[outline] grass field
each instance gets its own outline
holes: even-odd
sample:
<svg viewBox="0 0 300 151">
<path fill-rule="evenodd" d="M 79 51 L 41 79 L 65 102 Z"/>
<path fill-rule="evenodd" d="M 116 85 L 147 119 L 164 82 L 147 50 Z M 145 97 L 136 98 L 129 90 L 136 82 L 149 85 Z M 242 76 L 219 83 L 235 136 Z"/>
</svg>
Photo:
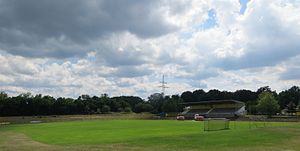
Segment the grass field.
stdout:
<svg viewBox="0 0 300 151">
<path fill-rule="evenodd" d="M 91 121 L 76 121 L 33 124 L 25 124 L 0 126 L 0 150 L 58 150 L 150 150 L 157 150 L 216 150 L 220 151 L 225 150 L 268 150 L 272 151 L 281 150 L 300 150 L 300 123 L 271 123 L 265 128 L 255 128 L 259 123 L 252 125 L 252 128 L 249 128 L 249 122 L 231 122 L 231 130 L 203 132 L 203 122 L 166 120 L 93 120 Z"/>
<path fill-rule="evenodd" d="M 67 115 L 47 116 L 14 116 L 4 117 L 0 117 L 0 123 L 4 122 L 8 122 L 12 124 L 24 124 L 29 123 L 32 121 L 41 121 L 42 123 L 55 122 L 75 121 L 90 120 L 102 120 L 121 119 L 152 119 L 154 115 L 149 113 L 137 113 L 139 114 L 133 113 L 111 113 L 107 114 L 102 114 L 82 115 Z"/>
</svg>

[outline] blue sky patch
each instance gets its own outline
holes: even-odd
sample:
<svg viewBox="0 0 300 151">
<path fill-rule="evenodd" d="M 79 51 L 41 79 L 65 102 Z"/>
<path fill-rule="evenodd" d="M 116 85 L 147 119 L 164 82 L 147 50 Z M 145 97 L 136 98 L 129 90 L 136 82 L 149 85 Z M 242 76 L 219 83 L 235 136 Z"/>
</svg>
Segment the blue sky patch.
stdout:
<svg viewBox="0 0 300 151">
<path fill-rule="evenodd" d="M 239 0 L 241 6 L 240 10 L 240 14 L 244 14 L 244 12 L 245 12 L 247 8 L 247 3 L 250 1 L 248 0 Z"/>
</svg>

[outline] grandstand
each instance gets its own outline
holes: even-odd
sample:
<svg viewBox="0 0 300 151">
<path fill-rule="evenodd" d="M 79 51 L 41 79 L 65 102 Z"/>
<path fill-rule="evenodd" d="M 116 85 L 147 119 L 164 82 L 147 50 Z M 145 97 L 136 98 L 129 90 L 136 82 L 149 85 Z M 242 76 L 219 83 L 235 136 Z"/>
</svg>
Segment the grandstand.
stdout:
<svg viewBox="0 0 300 151">
<path fill-rule="evenodd" d="M 184 116 L 185 116 L 186 119 L 193 119 L 194 115 L 198 114 L 207 118 L 236 118 L 240 116 L 242 116 L 246 114 L 245 105 L 245 103 L 239 101 L 233 100 L 209 100 L 211 101 L 191 102 L 183 103 L 181 104 L 185 106 L 185 111 L 180 114 Z"/>
</svg>

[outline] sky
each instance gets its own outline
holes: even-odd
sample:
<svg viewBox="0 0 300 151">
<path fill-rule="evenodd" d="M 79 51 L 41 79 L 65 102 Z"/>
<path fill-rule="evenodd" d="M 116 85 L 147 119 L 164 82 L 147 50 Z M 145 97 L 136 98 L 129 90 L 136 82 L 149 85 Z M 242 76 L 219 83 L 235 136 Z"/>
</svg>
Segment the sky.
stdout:
<svg viewBox="0 0 300 151">
<path fill-rule="evenodd" d="M 99 95 L 106 93 L 110 96 L 133 95 L 145 98 L 153 93 L 161 92 L 160 83 L 163 74 L 168 85 L 165 94 L 180 94 L 185 91 L 216 89 L 230 91 L 245 89 L 256 91 L 259 87 L 268 86 L 279 92 L 289 88 L 294 85 L 300 85 L 300 0 L 215 0 L 208 1 L 190 0 L 62 0 L 0 0 L 0 90 L 12 95 L 29 92 L 33 94 L 39 94 L 77 98 L 80 94 Z"/>
</svg>

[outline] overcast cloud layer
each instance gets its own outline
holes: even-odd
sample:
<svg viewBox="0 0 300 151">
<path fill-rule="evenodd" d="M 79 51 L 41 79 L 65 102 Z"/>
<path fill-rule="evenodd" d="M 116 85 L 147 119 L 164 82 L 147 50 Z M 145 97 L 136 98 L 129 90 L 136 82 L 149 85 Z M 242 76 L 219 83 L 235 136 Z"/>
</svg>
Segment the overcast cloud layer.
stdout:
<svg viewBox="0 0 300 151">
<path fill-rule="evenodd" d="M 250 89 L 255 90 L 262 86 L 268 85 L 275 90 L 280 91 L 295 85 L 300 85 L 300 0 L 256 0 L 250 1 L 244 0 L 240 2 L 238 0 L 226 1 L 217 0 L 213 1 L 183 0 L 166 1 L 146 0 L 88 0 L 28 0 L 24 1 L 14 0 L 0 0 L 0 90 L 13 95 L 25 92 L 48 94 L 55 96 L 76 97 L 81 94 L 98 95 L 107 92 L 110 96 L 121 95 L 137 95 L 145 98 L 155 92 L 160 92 L 159 82 L 164 73 L 169 87 L 167 94 L 178 94 L 186 90 L 203 89 L 207 90 L 215 88 L 222 90 Z"/>
</svg>

